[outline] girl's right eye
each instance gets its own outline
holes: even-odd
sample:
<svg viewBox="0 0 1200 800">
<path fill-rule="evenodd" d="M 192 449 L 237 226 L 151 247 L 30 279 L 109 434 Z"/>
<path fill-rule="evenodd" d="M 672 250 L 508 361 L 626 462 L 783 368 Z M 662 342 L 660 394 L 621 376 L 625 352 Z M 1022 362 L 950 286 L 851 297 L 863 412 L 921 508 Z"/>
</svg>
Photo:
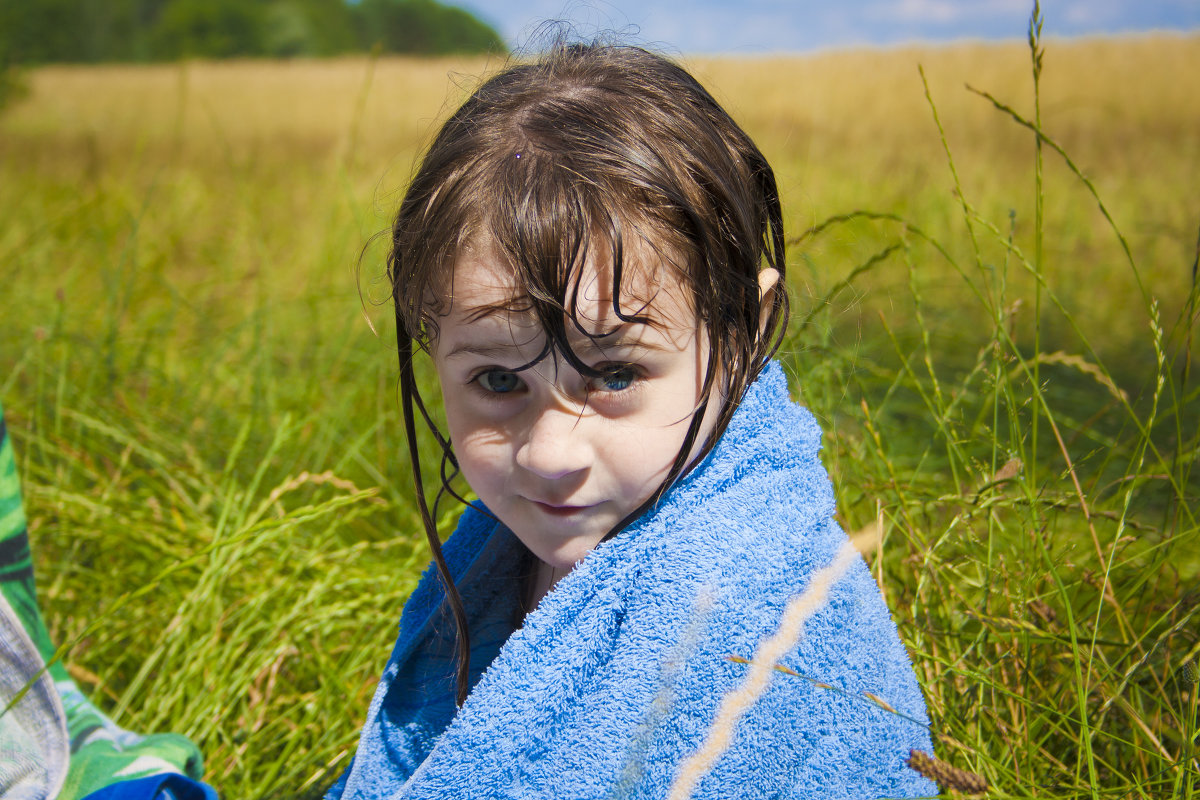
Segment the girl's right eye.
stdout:
<svg viewBox="0 0 1200 800">
<path fill-rule="evenodd" d="M 491 394 L 505 394 L 513 392 L 520 387 L 521 380 L 514 372 L 498 369 L 489 369 L 477 375 L 475 380 L 483 390 Z"/>
</svg>

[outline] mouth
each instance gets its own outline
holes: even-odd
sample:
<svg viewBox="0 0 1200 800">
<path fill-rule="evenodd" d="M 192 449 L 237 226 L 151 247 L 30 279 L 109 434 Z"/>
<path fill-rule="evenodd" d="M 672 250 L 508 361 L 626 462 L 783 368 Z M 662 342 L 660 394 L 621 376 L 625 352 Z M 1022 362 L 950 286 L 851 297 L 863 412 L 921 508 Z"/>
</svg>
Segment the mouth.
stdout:
<svg viewBox="0 0 1200 800">
<path fill-rule="evenodd" d="M 530 501 L 544 513 L 552 516 L 561 517 L 569 517 L 587 510 L 593 506 L 587 505 L 561 505 L 541 502 L 539 501 Z"/>
</svg>

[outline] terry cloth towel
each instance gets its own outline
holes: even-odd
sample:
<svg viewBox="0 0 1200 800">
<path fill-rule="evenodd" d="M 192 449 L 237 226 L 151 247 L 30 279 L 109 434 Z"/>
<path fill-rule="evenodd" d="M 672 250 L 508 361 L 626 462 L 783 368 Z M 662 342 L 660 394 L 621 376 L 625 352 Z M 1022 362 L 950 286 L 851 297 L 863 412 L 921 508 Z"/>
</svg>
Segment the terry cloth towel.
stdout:
<svg viewBox="0 0 1200 800">
<path fill-rule="evenodd" d="M 776 631 L 786 603 L 804 590 L 816 571 L 829 566 L 847 539 L 835 523 L 833 490 L 818 457 L 821 434 L 810 412 L 790 402 L 782 369 L 772 363 L 748 391 L 717 447 L 649 512 L 612 539 L 597 546 L 498 647 L 498 630 L 513 628 L 519 557 L 514 536 L 475 506 L 467 510 L 443 550 L 464 599 L 473 631 L 485 632 L 472 657 L 476 683 L 462 708 L 454 714 L 450 669 L 453 629 L 433 569 L 428 570 L 402 612 L 399 636 L 374 698 L 354 760 L 327 798 L 657 798 L 666 796 L 681 763 L 701 746 L 723 696 L 741 684 L 757 645 Z M 910 748 L 931 750 L 924 702 L 905 649 L 865 563 L 857 555 L 780 664 L 803 677 L 773 671 L 768 687 L 736 724 L 730 747 L 697 783 L 693 798 L 863 798 L 933 796 L 938 789 L 903 764 Z M 867 699 L 867 692 L 892 706 L 891 712 Z"/>
<path fill-rule="evenodd" d="M 195 781 L 178 774 L 167 774 L 121 782 L 108 786 L 87 796 L 84 800 L 218 800 L 218 796 L 212 787 L 199 781 Z"/>
</svg>

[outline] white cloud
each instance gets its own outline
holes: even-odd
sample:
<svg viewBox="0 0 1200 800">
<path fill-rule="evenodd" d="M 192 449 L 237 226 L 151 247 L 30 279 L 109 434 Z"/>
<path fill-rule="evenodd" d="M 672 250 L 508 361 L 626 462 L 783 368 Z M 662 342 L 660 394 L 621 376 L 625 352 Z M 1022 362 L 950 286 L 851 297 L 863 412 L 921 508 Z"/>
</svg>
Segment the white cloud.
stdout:
<svg viewBox="0 0 1200 800">
<path fill-rule="evenodd" d="M 1072 28 L 1085 28 L 1100 26 L 1119 17 L 1119 3 L 1108 0 L 1082 0 L 1067 3 L 1064 8 L 1056 9 L 1056 16 L 1061 17 L 1062 21 Z"/>
<path fill-rule="evenodd" d="M 1028 0 L 890 0 L 886 2 L 877 2 L 867 7 L 867 12 L 890 18 L 910 25 L 956 25 L 978 20 L 993 20 L 997 18 L 1023 17 L 1028 15 L 1032 6 Z"/>
<path fill-rule="evenodd" d="M 876 5 L 872 11 L 877 14 L 907 22 L 925 22 L 932 21 L 942 24 L 947 24 L 953 22 L 960 17 L 962 11 L 960 6 L 951 0 L 900 0 L 896 2 Z"/>
</svg>

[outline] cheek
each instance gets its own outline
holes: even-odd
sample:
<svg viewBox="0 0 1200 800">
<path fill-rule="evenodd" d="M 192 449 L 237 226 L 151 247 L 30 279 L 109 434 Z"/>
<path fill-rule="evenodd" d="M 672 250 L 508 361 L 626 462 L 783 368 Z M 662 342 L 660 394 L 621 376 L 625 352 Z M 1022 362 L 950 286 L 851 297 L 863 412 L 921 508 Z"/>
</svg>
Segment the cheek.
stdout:
<svg viewBox="0 0 1200 800">
<path fill-rule="evenodd" d="M 485 494 L 489 488 L 500 484 L 511 469 L 513 457 L 511 438 L 501 430 L 487 425 L 451 425 L 452 444 L 462 475 L 478 494 Z"/>
<path fill-rule="evenodd" d="M 664 414 L 660 419 L 646 420 L 645 424 L 634 426 L 616 426 L 599 439 L 600 443 L 597 449 L 597 460 L 606 465 L 608 472 L 616 478 L 628 493 L 648 497 L 666 475 L 682 443 L 687 424 L 669 425 Z"/>
<path fill-rule="evenodd" d="M 456 453 L 461 458 L 468 447 L 487 447 L 499 437 L 497 420 L 488 414 L 486 407 L 481 408 L 479 399 L 469 395 L 467 388 L 461 386 L 448 392 L 443 388 L 443 404 L 448 432 Z"/>
<path fill-rule="evenodd" d="M 648 425 L 642 439 L 645 465 L 642 469 L 643 474 L 654 473 L 657 480 L 663 479 L 683 445 L 688 430 L 694 420 L 696 408 L 701 399 L 700 389 L 703 383 L 703 364 L 696 370 L 682 369 L 671 384 L 658 399 L 656 406 L 656 418 L 653 424 Z M 721 400 L 719 393 L 714 392 L 710 400 L 689 455 L 689 463 L 696 457 L 713 430 L 720 412 Z M 652 470 L 650 464 L 657 468 Z"/>
<path fill-rule="evenodd" d="M 472 428 L 476 426 L 471 414 L 467 412 L 463 405 L 453 399 L 453 395 L 443 394 L 443 405 L 447 423 L 449 436 L 456 445 L 468 436 Z"/>
</svg>

